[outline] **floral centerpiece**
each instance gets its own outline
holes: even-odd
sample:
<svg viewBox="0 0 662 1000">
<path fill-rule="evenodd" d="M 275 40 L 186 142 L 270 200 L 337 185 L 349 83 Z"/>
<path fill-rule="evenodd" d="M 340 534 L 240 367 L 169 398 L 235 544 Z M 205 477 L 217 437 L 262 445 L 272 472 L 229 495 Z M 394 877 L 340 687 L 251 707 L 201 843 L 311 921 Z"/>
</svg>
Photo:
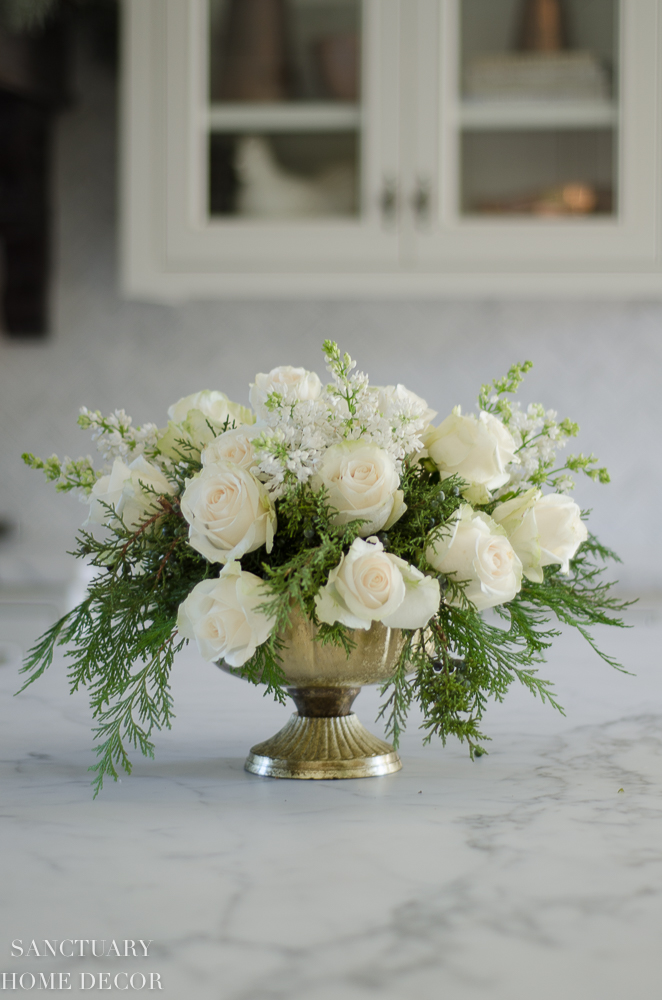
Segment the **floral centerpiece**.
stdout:
<svg viewBox="0 0 662 1000">
<path fill-rule="evenodd" d="M 121 409 L 109 417 L 82 408 L 78 424 L 92 433 L 105 464 L 96 470 L 91 459 L 23 458 L 29 465 L 43 470 L 59 491 L 79 491 L 90 510 L 75 553 L 98 569 L 83 601 L 48 630 L 30 651 L 23 668 L 31 684 L 51 663 L 56 645 L 68 646 L 70 688 L 88 688 L 97 738 L 96 790 L 120 768 L 131 771 L 127 745 L 153 755 L 152 731 L 170 725 L 173 711 L 168 676 L 184 643 L 195 642 L 204 660 L 221 663 L 285 701 L 286 635 L 295 614 L 314 626 L 314 642 L 338 648 L 348 659 L 362 633 L 379 628 L 400 631 L 398 654 L 383 689 L 382 715 L 396 747 L 410 704 L 419 702 L 426 738 L 455 736 L 467 742 L 471 755 L 483 753 L 481 721 L 489 697 L 500 700 L 515 679 L 558 708 L 550 684 L 535 672 L 557 632 L 550 619 L 576 627 L 594 647 L 590 626 L 623 624 L 613 613 L 624 608 L 601 577 L 606 559 L 616 557 L 588 532 L 586 516 L 569 496 L 575 472 L 605 483 L 609 477 L 592 456 L 574 455 L 561 462 L 556 455 L 578 431 L 577 425 L 536 404 L 524 409 L 512 398 L 531 363 L 515 364 L 505 377 L 481 388 L 478 415 L 464 415 L 458 406 L 436 426 L 428 403 L 402 385 L 376 387 L 328 340 L 323 347 L 331 379 L 325 386 L 314 372 L 285 366 L 255 377 L 248 410 L 214 389 L 187 396 L 170 407 L 168 426 L 135 426 Z"/>
</svg>

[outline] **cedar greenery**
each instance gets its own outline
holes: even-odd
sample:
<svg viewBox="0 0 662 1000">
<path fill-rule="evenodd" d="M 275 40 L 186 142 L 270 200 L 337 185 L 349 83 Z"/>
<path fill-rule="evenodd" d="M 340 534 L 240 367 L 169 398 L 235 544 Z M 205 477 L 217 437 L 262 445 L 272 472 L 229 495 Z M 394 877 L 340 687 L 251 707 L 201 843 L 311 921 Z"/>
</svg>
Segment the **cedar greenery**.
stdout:
<svg viewBox="0 0 662 1000">
<path fill-rule="evenodd" d="M 570 576 L 563 576 L 557 566 L 546 566 L 542 585 L 524 580 L 519 594 L 487 620 L 463 597 L 463 582 L 440 577 L 425 559 L 426 548 L 461 504 L 463 483 L 457 476 L 443 480 L 430 460 L 415 461 L 405 460 L 400 481 L 408 511 L 380 539 L 385 549 L 439 580 L 442 594 L 459 602 L 451 606 L 442 599 L 439 611 L 423 630 L 403 630 L 406 641 L 394 675 L 382 691 L 385 699 L 380 714 L 396 747 L 414 701 L 422 708 L 424 740 L 454 736 L 467 743 L 471 757 L 485 753 L 482 718 L 490 699 L 501 701 L 515 680 L 559 710 L 550 682 L 539 677 L 537 671 L 561 624 L 574 626 L 609 665 L 622 669 L 611 657 L 598 650 L 591 630 L 597 625 L 623 626 L 619 614 L 630 603 L 619 600 L 602 577 L 607 562 L 618 558 L 590 535 L 572 560 Z M 177 636 L 177 609 L 196 584 L 219 571 L 188 544 L 188 527 L 176 498 L 153 495 L 150 509 L 138 527 L 130 530 L 109 506 L 108 532 L 101 539 L 81 530 L 74 555 L 99 569 L 84 601 L 54 624 L 30 650 L 22 668 L 27 688 L 51 665 L 57 645 L 66 647 L 70 689 L 88 689 L 94 722 L 97 762 L 93 765 L 95 796 L 106 778 L 117 779 L 121 770 L 130 773 L 129 747 L 153 757 L 153 732 L 172 726 L 173 710 L 169 679 L 175 656 L 187 641 Z M 267 596 L 262 609 L 274 618 L 277 626 L 248 662 L 233 671 L 285 702 L 281 637 L 294 606 L 315 622 L 315 597 L 360 532 L 361 520 L 334 528 L 326 493 L 299 482 L 275 502 L 279 526 L 269 555 L 264 546 L 242 557 L 242 568 L 264 579 Z M 88 460 L 42 460 L 26 453 L 25 463 L 44 472 L 61 490 L 90 489 L 97 476 Z M 506 377 L 482 388 L 479 404 L 506 422 L 511 411 L 505 396 L 514 392 L 531 363 L 512 366 Z M 201 469 L 198 450 L 182 437 L 174 473 L 179 490 Z M 352 650 L 352 631 L 338 623 L 320 625 L 318 640 Z M 571 457 L 563 469 L 581 469 L 606 482 L 606 470 L 596 470 L 593 457 L 583 463 Z M 553 482 L 558 473 L 541 461 L 536 482 Z M 576 425 L 562 420 L 559 433 L 574 437 Z M 482 508 L 491 513 L 494 501 Z"/>
</svg>

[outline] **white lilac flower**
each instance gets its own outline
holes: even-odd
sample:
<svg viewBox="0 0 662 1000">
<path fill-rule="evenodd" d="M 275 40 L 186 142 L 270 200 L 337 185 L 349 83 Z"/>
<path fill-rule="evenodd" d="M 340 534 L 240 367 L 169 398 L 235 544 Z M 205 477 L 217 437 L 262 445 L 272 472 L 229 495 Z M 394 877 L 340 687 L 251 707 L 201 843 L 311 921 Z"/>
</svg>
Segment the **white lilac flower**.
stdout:
<svg viewBox="0 0 662 1000">
<path fill-rule="evenodd" d="M 545 463 L 555 458 L 557 452 L 567 445 L 568 437 L 557 424 L 557 412 L 552 409 L 545 410 L 541 404 L 530 404 L 524 411 L 516 400 L 509 404 L 508 428 L 517 445 L 516 457 L 519 461 L 508 466 L 509 482 L 496 493 L 497 497 L 522 484 L 529 482 L 532 475 L 538 471 L 541 463 Z M 566 492 L 574 487 L 572 477 L 566 476 L 562 483 L 556 483 L 555 488 L 560 492 Z"/>
<path fill-rule="evenodd" d="M 146 452 L 152 452 L 156 446 L 158 429 L 155 423 L 147 423 L 138 427 L 133 426 L 132 418 L 119 408 L 106 418 L 98 411 L 90 411 L 86 406 L 80 407 L 79 426 L 92 430 L 92 437 L 106 464 L 106 471 L 109 475 L 114 459 L 136 458 Z"/>
<path fill-rule="evenodd" d="M 332 369 L 333 381 L 316 393 L 300 400 L 286 395 L 270 397 L 270 410 L 264 412 L 265 431 L 254 443 L 259 462 L 257 474 L 273 497 L 282 495 L 288 481 L 306 482 L 317 470 L 326 450 L 336 444 L 357 440 L 380 447 L 391 457 L 399 475 L 404 457 L 422 450 L 422 433 L 428 424 L 430 413 L 426 401 L 400 386 L 382 389 L 370 388 L 366 374 L 353 371 L 351 362 L 346 378 L 340 378 Z"/>
</svg>

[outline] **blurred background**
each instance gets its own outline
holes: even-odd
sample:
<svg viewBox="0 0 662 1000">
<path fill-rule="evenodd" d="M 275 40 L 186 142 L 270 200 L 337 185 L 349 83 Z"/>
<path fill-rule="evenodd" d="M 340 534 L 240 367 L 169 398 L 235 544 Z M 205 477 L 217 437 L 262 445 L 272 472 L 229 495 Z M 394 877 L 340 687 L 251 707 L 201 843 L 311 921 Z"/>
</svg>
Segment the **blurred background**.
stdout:
<svg viewBox="0 0 662 1000">
<path fill-rule="evenodd" d="M 623 557 L 620 591 L 652 597 L 662 595 L 662 541 L 655 502 L 662 488 L 659 450 L 662 295 L 656 295 L 660 153 L 646 126 L 656 109 L 655 48 L 634 59 L 622 26 L 643 37 L 658 0 L 422 0 L 402 5 L 395 0 L 131 0 L 122 6 L 108 0 L 4 0 L 0 35 L 0 224 L 2 308 L 0 347 L 0 596 L 41 595 L 64 602 L 77 566 L 67 553 L 87 510 L 21 464 L 22 451 L 78 457 L 94 450 L 75 422 L 80 404 L 106 412 L 122 407 L 138 422 L 165 424 L 167 407 L 184 394 L 212 387 L 245 404 L 254 374 L 280 364 L 302 365 L 323 374 L 321 342 L 329 336 L 351 353 L 376 384 L 401 382 L 427 399 L 443 419 L 458 402 L 471 412 L 481 383 L 503 374 L 514 360 L 535 362 L 521 390 L 522 402 L 540 401 L 581 424 L 581 436 L 570 449 L 596 453 L 612 474 L 611 486 L 580 483 L 575 499 L 593 509 L 592 528 Z"/>
</svg>

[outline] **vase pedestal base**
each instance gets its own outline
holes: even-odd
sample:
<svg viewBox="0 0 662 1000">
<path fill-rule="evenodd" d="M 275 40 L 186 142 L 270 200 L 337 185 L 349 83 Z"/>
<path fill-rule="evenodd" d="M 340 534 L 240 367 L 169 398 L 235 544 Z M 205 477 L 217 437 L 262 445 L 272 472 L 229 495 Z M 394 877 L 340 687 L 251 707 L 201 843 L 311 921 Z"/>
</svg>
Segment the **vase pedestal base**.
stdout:
<svg viewBox="0 0 662 1000">
<path fill-rule="evenodd" d="M 399 757 L 393 746 L 370 733 L 351 710 L 351 704 L 358 693 L 358 688 L 333 689 L 329 688 L 303 689 L 288 689 L 299 709 L 275 736 L 252 747 L 245 764 L 245 769 L 254 774 L 273 777 L 304 779 L 328 779 L 355 778 L 384 775 L 400 770 L 402 765 Z"/>
</svg>

